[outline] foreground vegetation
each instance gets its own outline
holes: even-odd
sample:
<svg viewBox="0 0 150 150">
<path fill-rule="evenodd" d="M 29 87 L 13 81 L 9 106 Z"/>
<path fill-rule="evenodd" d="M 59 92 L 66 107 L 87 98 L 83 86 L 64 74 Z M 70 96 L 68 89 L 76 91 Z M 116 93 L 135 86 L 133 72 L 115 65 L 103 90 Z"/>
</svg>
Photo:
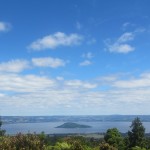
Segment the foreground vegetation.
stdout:
<svg viewBox="0 0 150 150">
<path fill-rule="evenodd" d="M 142 123 L 139 118 L 135 118 L 132 123 L 130 127 L 131 129 L 127 134 L 126 136 L 122 136 L 118 130 L 117 128 L 108 129 L 104 136 L 105 137 L 101 139 L 87 138 L 80 136 L 69 136 L 65 137 L 55 136 L 51 137 L 50 135 L 46 135 L 42 132 L 41 134 L 29 134 L 31 133 L 26 134 L 22 134 L 20 133 L 14 136 L 5 135 L 5 131 L 1 129 L 2 123 L 0 120 L 0 150 L 150 150 L 150 138 L 145 136 L 145 129 Z"/>
</svg>

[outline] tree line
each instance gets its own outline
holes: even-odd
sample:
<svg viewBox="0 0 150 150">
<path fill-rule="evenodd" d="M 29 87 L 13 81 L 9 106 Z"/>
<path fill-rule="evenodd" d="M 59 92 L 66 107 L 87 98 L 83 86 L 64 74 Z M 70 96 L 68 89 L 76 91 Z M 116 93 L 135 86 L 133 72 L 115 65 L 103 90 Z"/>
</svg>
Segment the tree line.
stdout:
<svg viewBox="0 0 150 150">
<path fill-rule="evenodd" d="M 138 117 L 133 120 L 131 125 L 130 128 L 130 132 L 129 130 L 126 136 L 122 135 L 117 128 L 114 128 L 108 129 L 104 136 L 104 138 L 96 140 L 97 139 L 91 138 L 85 138 L 81 136 L 70 136 L 62 137 L 56 136 L 52 137 L 48 135 L 47 135 L 43 132 L 40 134 L 35 134 L 37 133 L 32 134 L 28 133 L 29 134 L 23 134 L 19 133 L 19 134 L 13 136 L 5 135 L 5 131 L 1 129 L 2 123 L 1 118 L 0 121 L 0 150 L 150 150 L 150 138 L 145 136 L 145 129 L 142 123 Z"/>
</svg>

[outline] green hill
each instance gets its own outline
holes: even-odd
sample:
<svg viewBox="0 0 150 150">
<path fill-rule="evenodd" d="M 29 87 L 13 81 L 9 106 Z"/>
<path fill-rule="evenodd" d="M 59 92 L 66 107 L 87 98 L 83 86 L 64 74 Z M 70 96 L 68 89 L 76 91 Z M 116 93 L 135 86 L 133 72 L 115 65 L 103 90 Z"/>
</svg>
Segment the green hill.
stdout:
<svg viewBox="0 0 150 150">
<path fill-rule="evenodd" d="M 68 122 L 66 123 L 65 123 L 61 125 L 56 127 L 57 128 L 90 128 L 92 126 L 78 124 L 76 123 Z"/>
</svg>

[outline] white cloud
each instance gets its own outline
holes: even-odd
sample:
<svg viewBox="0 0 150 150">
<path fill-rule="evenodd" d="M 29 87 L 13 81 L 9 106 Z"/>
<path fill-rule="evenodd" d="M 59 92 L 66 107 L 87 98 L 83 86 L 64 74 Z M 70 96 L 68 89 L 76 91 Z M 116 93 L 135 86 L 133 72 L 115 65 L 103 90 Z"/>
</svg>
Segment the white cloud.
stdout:
<svg viewBox="0 0 150 150">
<path fill-rule="evenodd" d="M 109 45 L 109 50 L 110 52 L 121 53 L 125 53 L 123 54 L 128 53 L 135 50 L 135 48 L 128 44 L 120 44 L 116 43 L 112 45 Z"/>
<path fill-rule="evenodd" d="M 29 47 L 30 49 L 37 50 L 49 49 L 53 49 L 60 46 L 69 46 L 76 45 L 80 44 L 83 39 L 84 38 L 80 35 L 74 33 L 69 35 L 66 34 L 61 32 L 57 32 L 57 33 L 50 35 L 44 37 L 35 41 L 32 43 L 31 44 Z"/>
<path fill-rule="evenodd" d="M 49 114 L 53 115 L 68 114 L 75 112 L 72 114 L 113 114 L 117 113 L 124 114 L 149 114 L 149 107 L 150 103 L 149 99 L 150 95 L 150 73 L 141 74 L 138 78 L 129 78 L 123 81 L 119 79 L 114 75 L 101 78 L 106 80 L 106 83 L 101 81 L 85 81 L 77 79 L 71 80 L 66 80 L 61 77 L 54 79 L 47 77 L 43 76 L 31 75 L 23 75 L 8 73 L 0 73 L 0 108 L 2 115 L 14 115 L 12 114 L 20 115 L 42 115 Z M 105 90 L 105 86 L 109 86 L 109 88 Z M 127 107 L 129 109 L 123 109 Z"/>
<path fill-rule="evenodd" d="M 107 76 L 101 77 L 96 80 L 98 80 L 102 81 L 106 83 L 107 82 L 112 82 L 117 80 L 118 79 L 118 75 L 111 75 Z"/>
<path fill-rule="evenodd" d="M 78 65 L 83 66 L 88 66 L 92 64 L 92 62 L 88 60 L 86 60 L 82 62 Z"/>
<path fill-rule="evenodd" d="M 17 72 L 15 73 L 20 72 L 28 68 L 31 68 L 29 66 L 29 62 L 27 60 L 23 60 L 17 59 L 16 60 L 12 60 L 7 62 L 4 62 L 0 63 L 0 72 Z"/>
<path fill-rule="evenodd" d="M 110 39 L 108 44 L 108 42 L 105 43 L 108 51 L 115 53 L 123 53 L 125 54 L 135 50 L 135 47 L 131 46 L 128 42 L 132 41 L 133 39 L 134 41 L 134 37 L 135 35 L 131 32 L 127 32 L 125 33 L 118 38 L 115 42 L 110 44 Z"/>
<path fill-rule="evenodd" d="M 42 90 L 46 90 L 46 88 L 54 88 L 56 85 L 55 80 L 51 79 L 48 78 L 43 76 L 41 77 L 42 76 L 30 75 L 24 75 L 26 76 L 14 74 L 10 73 L 12 74 L 1 73 L 0 76 L 0 91 L 13 92 L 20 93 L 24 92 L 23 93 L 41 92 Z"/>
<path fill-rule="evenodd" d="M 98 87 L 96 86 L 98 85 L 87 82 L 84 82 L 80 80 L 68 80 L 70 81 L 66 81 L 65 84 L 66 85 L 72 88 L 83 89 L 81 88 L 92 89 Z"/>
<path fill-rule="evenodd" d="M 150 88 L 150 75 L 148 72 L 147 74 L 143 74 L 139 77 L 141 78 L 134 79 L 124 80 L 119 80 L 113 83 L 113 87 L 114 86 L 118 88 Z"/>
<path fill-rule="evenodd" d="M 22 115 L 22 112 L 27 115 L 32 115 L 31 111 L 29 110 L 33 110 L 34 114 L 38 114 L 40 110 L 48 111 L 52 111 L 53 115 L 57 109 L 57 107 L 60 111 L 60 107 L 64 109 L 67 106 L 78 108 L 78 100 L 80 100 L 81 96 L 84 97 L 82 94 L 86 92 L 88 90 L 96 88 L 96 84 L 79 80 L 60 80 L 51 79 L 43 76 L 29 75 L 5 74 L 0 74 L 0 91 L 4 92 L 6 94 L 1 96 L 0 99 L 0 104 L 1 102 L 0 108 L 2 112 L 6 112 L 7 114 L 11 113 L 11 115 L 12 115 L 19 110 L 18 115 Z M 13 109 L 8 110 L 7 108 L 12 107 L 13 105 Z M 1 106 L 5 105 L 5 110 L 4 107 Z"/>
<path fill-rule="evenodd" d="M 1 94 L 0 92 L 0 97 L 4 97 L 5 95 L 6 94 Z"/>
<path fill-rule="evenodd" d="M 94 55 L 90 52 L 82 54 L 82 57 L 85 58 L 90 59 L 94 57 Z"/>
<path fill-rule="evenodd" d="M 63 60 L 58 58 L 46 57 L 44 58 L 32 58 L 32 62 L 34 66 L 43 67 L 49 67 L 54 68 L 61 67 L 65 66 L 67 62 L 66 62 Z"/>
<path fill-rule="evenodd" d="M 145 32 L 148 31 L 146 28 L 137 28 L 136 30 L 135 28 L 134 34 L 140 34 Z"/>
<path fill-rule="evenodd" d="M 127 32 L 125 33 L 119 37 L 118 41 L 116 42 L 118 43 L 122 43 L 127 42 L 133 40 L 134 40 L 134 34 L 130 32 Z"/>
<path fill-rule="evenodd" d="M 0 22 L 0 32 L 8 31 L 10 28 L 10 24 L 5 22 Z"/>
<path fill-rule="evenodd" d="M 124 28 L 125 28 L 131 24 L 132 23 L 126 22 L 121 26 Z"/>
<path fill-rule="evenodd" d="M 124 22 L 126 23 L 123 23 L 122 28 L 122 30 L 124 30 L 135 27 L 136 25 L 132 23 L 128 22 Z"/>
<path fill-rule="evenodd" d="M 63 77 L 59 76 L 58 76 L 55 78 L 59 81 L 63 81 L 65 79 Z"/>
<path fill-rule="evenodd" d="M 1 62 L 0 65 L 0 73 L 5 72 L 18 73 L 24 71 L 25 69 L 29 69 L 35 66 L 38 67 L 49 67 L 53 68 L 64 67 L 68 61 L 64 61 L 64 60 L 57 58 L 47 57 L 44 57 L 40 58 L 32 58 L 32 59 L 28 61 L 29 60 L 19 59 L 11 60 L 7 62 Z"/>
</svg>

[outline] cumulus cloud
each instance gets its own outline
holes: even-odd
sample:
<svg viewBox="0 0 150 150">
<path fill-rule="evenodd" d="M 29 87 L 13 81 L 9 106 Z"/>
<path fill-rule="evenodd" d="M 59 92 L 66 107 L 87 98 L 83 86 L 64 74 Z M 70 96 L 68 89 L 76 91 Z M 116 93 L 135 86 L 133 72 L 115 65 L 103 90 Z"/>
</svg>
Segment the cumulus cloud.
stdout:
<svg viewBox="0 0 150 150">
<path fill-rule="evenodd" d="M 128 52 L 134 51 L 135 48 L 128 44 L 120 44 L 116 43 L 112 45 L 109 45 L 109 50 L 110 52 L 119 53 L 125 53 L 123 54 L 130 53 Z"/>
<path fill-rule="evenodd" d="M 88 60 L 86 60 L 82 62 L 78 65 L 83 66 L 88 66 L 92 64 L 92 62 Z"/>
<path fill-rule="evenodd" d="M 32 62 L 34 66 L 41 67 L 49 67 L 54 68 L 61 67 L 65 66 L 67 62 L 66 62 L 63 60 L 58 58 L 46 57 L 44 58 L 32 58 Z"/>
<path fill-rule="evenodd" d="M 9 23 L 4 22 L 0 22 L 0 32 L 4 32 L 9 30 L 11 26 L 10 25 Z"/>
<path fill-rule="evenodd" d="M 69 46 L 76 45 L 80 44 L 83 39 L 84 38 L 80 35 L 74 33 L 70 34 L 67 35 L 67 34 L 61 32 L 57 32 L 51 35 L 46 36 L 31 43 L 29 47 L 31 49 L 39 51 L 45 49 L 55 49 L 56 47 L 63 46 Z"/>
<path fill-rule="evenodd" d="M 28 68 L 31 68 L 29 66 L 29 62 L 27 60 L 23 60 L 17 59 L 16 60 L 12 60 L 7 62 L 4 62 L 0 63 L 0 72 L 16 72 L 14 73 L 20 72 Z"/>
<path fill-rule="evenodd" d="M 133 40 L 134 40 L 135 35 L 133 35 L 135 34 L 131 32 L 127 32 L 125 33 L 118 38 L 114 43 L 110 43 L 110 39 L 109 42 L 106 42 L 107 50 L 114 53 L 123 53 L 125 54 L 135 50 L 136 49 L 127 42 L 129 42 Z"/>
</svg>

